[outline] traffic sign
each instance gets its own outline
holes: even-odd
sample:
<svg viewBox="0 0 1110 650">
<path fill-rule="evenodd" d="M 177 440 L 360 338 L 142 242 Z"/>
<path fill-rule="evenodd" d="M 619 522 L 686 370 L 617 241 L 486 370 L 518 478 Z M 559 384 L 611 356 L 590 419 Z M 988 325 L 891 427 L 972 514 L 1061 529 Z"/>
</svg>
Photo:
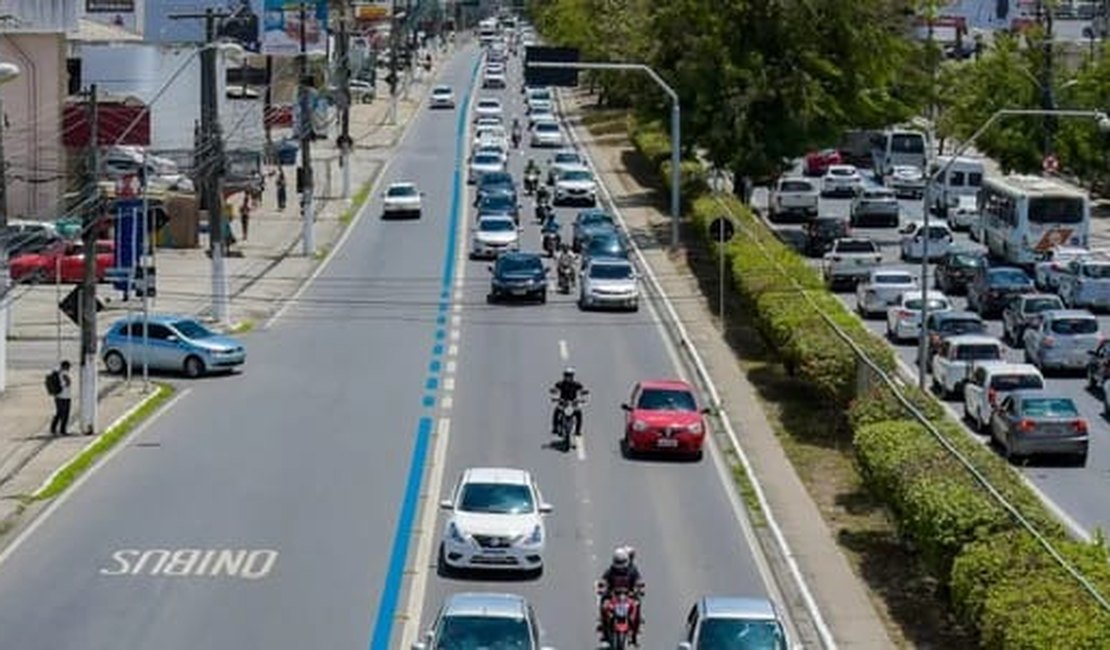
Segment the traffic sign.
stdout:
<svg viewBox="0 0 1110 650">
<path fill-rule="evenodd" d="M 1055 173 L 1059 171 L 1059 161 L 1055 155 L 1050 154 L 1044 157 L 1042 165 L 1044 172 L 1049 173 Z"/>
<path fill-rule="evenodd" d="M 526 85 L 540 87 L 548 86 L 565 87 L 578 87 L 578 70 L 572 67 L 560 68 L 537 67 L 529 64 L 534 62 L 577 63 L 580 59 L 580 51 L 576 48 L 571 48 L 536 46 L 526 46 L 525 53 L 524 72 Z"/>
<path fill-rule="evenodd" d="M 709 226 L 709 232 L 713 241 L 723 243 L 731 240 L 735 234 L 735 227 L 733 223 L 730 219 L 723 217 L 718 217 L 711 222 Z"/>
<path fill-rule="evenodd" d="M 76 325 L 80 327 L 81 323 L 80 315 L 80 311 L 83 294 L 83 285 L 77 285 L 58 305 L 60 310 Z M 96 306 L 96 312 L 100 312 L 104 310 L 105 304 L 97 297 Z"/>
<path fill-rule="evenodd" d="M 138 196 L 141 190 L 141 184 L 138 175 L 125 175 L 116 180 L 116 198 L 132 198 Z"/>
</svg>

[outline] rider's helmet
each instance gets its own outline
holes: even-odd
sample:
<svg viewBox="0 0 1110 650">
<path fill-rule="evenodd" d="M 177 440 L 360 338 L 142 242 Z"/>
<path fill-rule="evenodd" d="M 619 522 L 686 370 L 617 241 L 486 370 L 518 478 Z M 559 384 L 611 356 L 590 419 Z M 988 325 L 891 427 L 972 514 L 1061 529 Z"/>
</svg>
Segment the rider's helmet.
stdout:
<svg viewBox="0 0 1110 650">
<path fill-rule="evenodd" d="M 631 546 L 626 546 L 625 549 L 628 554 L 630 564 L 635 561 L 636 549 Z"/>
<path fill-rule="evenodd" d="M 575 375 L 575 371 L 573 367 L 565 367 L 563 374 L 564 379 L 569 380 L 573 380 Z"/>
<path fill-rule="evenodd" d="M 614 550 L 612 558 L 612 566 L 619 568 L 623 568 L 629 566 L 631 560 L 628 548 L 626 547 L 619 547 Z"/>
</svg>

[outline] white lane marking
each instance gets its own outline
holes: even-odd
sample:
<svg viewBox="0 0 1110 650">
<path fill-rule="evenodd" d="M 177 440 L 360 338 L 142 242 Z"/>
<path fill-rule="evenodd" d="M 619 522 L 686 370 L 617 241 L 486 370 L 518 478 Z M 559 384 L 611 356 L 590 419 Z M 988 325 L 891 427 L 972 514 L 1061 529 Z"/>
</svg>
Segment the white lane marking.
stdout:
<svg viewBox="0 0 1110 650">
<path fill-rule="evenodd" d="M 450 339 L 453 341 L 459 341 L 461 338 L 461 334 L 460 330 L 456 329 L 452 329 L 450 333 Z"/>
<path fill-rule="evenodd" d="M 447 361 L 445 365 L 445 373 L 449 375 L 455 374 L 457 370 L 457 361 L 452 359 Z"/>
<path fill-rule="evenodd" d="M 168 577 L 221 578 L 238 578 L 246 580 L 259 580 L 268 576 L 272 571 L 280 553 L 274 549 L 192 548 L 169 549 L 165 548 L 137 549 L 118 549 L 111 554 L 111 565 L 99 567 L 98 573 L 102 576 L 134 576 L 138 575 Z"/>
<path fill-rule="evenodd" d="M 462 306 L 461 302 L 464 298 L 463 291 L 457 289 L 454 293 L 454 297 L 455 303 L 453 306 L 453 311 L 458 312 L 462 310 Z"/>
<path fill-rule="evenodd" d="M 455 386 L 455 378 L 452 376 L 446 376 L 443 380 L 442 390 L 446 392 L 450 392 L 454 390 Z"/>
<path fill-rule="evenodd" d="M 452 315 L 451 320 L 452 326 L 458 328 L 461 324 L 461 315 L 457 313 Z"/>
<path fill-rule="evenodd" d="M 560 358 L 564 362 L 569 359 L 569 351 L 568 346 L 565 340 L 558 340 L 558 346 Z"/>
<path fill-rule="evenodd" d="M 450 410 L 453 406 L 453 397 L 450 395 L 445 395 L 441 398 L 440 407 L 443 410 Z"/>
<path fill-rule="evenodd" d="M 122 450 L 134 444 L 154 422 L 193 390 L 186 387 L 166 402 L 122 440 L 117 441 L 116 445 L 80 476 L 63 492 L 52 500 L 45 510 L 28 525 L 0 554 L 0 566 L 18 549 L 51 515 L 74 495 L 79 492 L 80 487 Z"/>
<path fill-rule="evenodd" d="M 434 540 L 436 536 L 436 520 L 439 510 L 439 499 L 446 467 L 446 462 L 450 429 L 450 418 L 439 418 L 437 426 L 435 445 L 429 477 L 428 488 L 424 495 L 424 502 L 418 542 L 411 575 L 409 601 L 407 609 L 409 615 L 405 621 L 400 648 L 408 648 L 418 638 L 426 587 L 432 566 L 431 561 Z"/>
<path fill-rule="evenodd" d="M 585 462 L 587 457 L 585 440 L 585 436 L 578 436 L 575 442 L 576 454 L 579 461 Z"/>
<path fill-rule="evenodd" d="M 457 344 L 450 344 L 448 348 L 447 355 L 451 357 L 454 357 L 458 355 L 459 348 Z"/>
</svg>

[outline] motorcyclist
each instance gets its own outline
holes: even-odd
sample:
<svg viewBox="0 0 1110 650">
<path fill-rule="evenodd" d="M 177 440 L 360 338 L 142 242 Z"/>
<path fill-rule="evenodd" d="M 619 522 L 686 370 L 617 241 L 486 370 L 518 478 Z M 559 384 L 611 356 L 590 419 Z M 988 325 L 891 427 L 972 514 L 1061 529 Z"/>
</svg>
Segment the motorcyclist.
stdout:
<svg viewBox="0 0 1110 650">
<path fill-rule="evenodd" d="M 539 183 L 537 177 L 537 182 L 536 195 L 538 203 L 548 204 L 550 199 L 550 190 L 545 183 Z"/>
<path fill-rule="evenodd" d="M 560 244 L 560 251 L 557 263 L 557 271 L 560 276 L 568 274 L 569 283 L 573 285 L 575 273 L 575 256 L 566 243 Z"/>
<path fill-rule="evenodd" d="M 639 594 L 644 585 L 640 572 L 634 561 L 635 555 L 635 549 L 629 546 L 622 546 L 614 549 L 611 563 L 602 576 L 599 582 L 600 600 L 601 609 L 599 613 L 599 632 L 605 630 L 606 618 L 605 602 L 611 598 L 616 590 L 625 589 L 633 599 L 639 600 Z M 631 627 L 632 645 L 638 645 L 638 636 L 641 620 L 638 606 L 635 619 L 630 621 Z"/>
<path fill-rule="evenodd" d="M 514 118 L 511 130 L 511 136 L 514 148 L 518 148 L 522 135 L 522 129 L 518 118 Z M 534 172 L 538 177 L 538 168 L 535 168 L 534 161 L 528 161 L 533 167 Z M 528 171 L 526 170 L 526 176 Z"/>
<path fill-rule="evenodd" d="M 588 395 L 588 391 L 575 377 L 575 370 L 571 367 L 567 367 L 564 371 L 562 379 L 553 386 L 551 393 L 557 396 L 560 401 L 570 402 L 576 405 L 575 411 L 572 416 L 575 422 L 575 436 L 581 436 L 582 418 L 582 413 L 577 404 L 578 398 Z M 552 420 L 552 434 L 558 434 L 558 425 L 559 409 L 557 408 L 553 411 Z"/>
</svg>

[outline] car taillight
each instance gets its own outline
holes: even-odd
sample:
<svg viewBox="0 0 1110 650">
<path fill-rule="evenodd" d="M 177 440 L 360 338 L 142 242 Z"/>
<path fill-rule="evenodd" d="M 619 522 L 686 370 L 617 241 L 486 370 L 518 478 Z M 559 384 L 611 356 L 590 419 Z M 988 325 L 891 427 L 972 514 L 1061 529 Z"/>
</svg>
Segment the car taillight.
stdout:
<svg viewBox="0 0 1110 650">
<path fill-rule="evenodd" d="M 1036 425 L 1034 421 L 1027 419 L 1021 419 L 1017 424 L 1017 428 L 1022 431 L 1026 432 L 1033 431 Z"/>
<path fill-rule="evenodd" d="M 1088 426 L 1086 420 L 1080 419 L 1072 422 L 1072 426 L 1073 430 L 1077 433 L 1086 434 L 1088 433 Z"/>
<path fill-rule="evenodd" d="M 1050 347 L 1054 346 L 1055 342 L 1054 337 L 1049 336 L 1044 338 L 1042 342 L 1045 347 Z"/>
<path fill-rule="evenodd" d="M 913 316 L 913 312 L 904 309 L 900 309 L 897 313 L 898 318 L 903 319 L 908 319 Z"/>
</svg>

